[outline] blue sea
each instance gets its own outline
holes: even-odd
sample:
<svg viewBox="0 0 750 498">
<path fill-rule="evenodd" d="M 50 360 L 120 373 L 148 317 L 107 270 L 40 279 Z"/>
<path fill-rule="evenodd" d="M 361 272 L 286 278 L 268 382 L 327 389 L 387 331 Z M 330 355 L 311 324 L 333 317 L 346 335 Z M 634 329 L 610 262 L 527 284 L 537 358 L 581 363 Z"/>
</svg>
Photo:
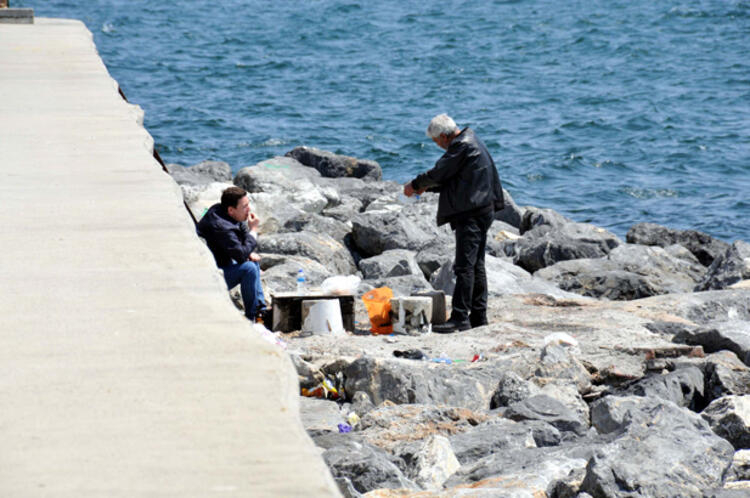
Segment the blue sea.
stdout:
<svg viewBox="0 0 750 498">
<path fill-rule="evenodd" d="M 206 159 L 227 161 L 235 171 L 304 144 L 380 162 L 385 178 L 403 182 L 431 166 L 441 152 L 423 132 L 432 116 L 443 111 L 476 130 L 493 154 L 505 186 L 519 204 L 553 208 L 576 220 L 594 223 L 623 236 L 635 222 L 652 222 L 683 229 L 697 229 L 728 241 L 750 238 L 750 0 L 445 1 L 433 2 L 409 0 L 370 2 L 331 0 L 304 1 L 202 0 L 11 0 L 11 7 L 33 7 L 37 16 L 78 18 L 92 31 L 102 59 L 129 99 L 145 108 L 147 126 L 164 161 L 190 165 Z"/>
</svg>

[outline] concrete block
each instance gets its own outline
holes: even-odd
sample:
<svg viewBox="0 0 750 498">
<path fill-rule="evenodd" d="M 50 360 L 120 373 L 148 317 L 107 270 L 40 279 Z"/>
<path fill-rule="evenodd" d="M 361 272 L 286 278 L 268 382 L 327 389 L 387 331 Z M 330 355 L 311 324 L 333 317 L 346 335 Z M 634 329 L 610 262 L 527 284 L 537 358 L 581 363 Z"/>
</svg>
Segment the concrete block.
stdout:
<svg viewBox="0 0 750 498">
<path fill-rule="evenodd" d="M 34 20 L 33 8 L 0 8 L 0 24 L 33 24 Z"/>
</svg>

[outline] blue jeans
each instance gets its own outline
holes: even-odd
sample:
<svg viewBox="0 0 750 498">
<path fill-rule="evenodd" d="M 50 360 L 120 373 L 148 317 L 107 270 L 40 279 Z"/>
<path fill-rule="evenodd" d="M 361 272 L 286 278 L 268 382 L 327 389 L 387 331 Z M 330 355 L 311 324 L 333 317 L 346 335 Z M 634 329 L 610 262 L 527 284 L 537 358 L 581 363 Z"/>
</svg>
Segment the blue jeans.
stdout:
<svg viewBox="0 0 750 498">
<path fill-rule="evenodd" d="M 266 305 L 263 294 L 260 276 L 260 268 L 258 262 L 246 261 L 240 264 L 235 264 L 222 267 L 224 278 L 229 289 L 233 289 L 237 284 L 241 284 L 241 293 L 245 309 L 245 314 L 249 319 L 254 320 L 257 314 L 265 309 Z"/>
</svg>

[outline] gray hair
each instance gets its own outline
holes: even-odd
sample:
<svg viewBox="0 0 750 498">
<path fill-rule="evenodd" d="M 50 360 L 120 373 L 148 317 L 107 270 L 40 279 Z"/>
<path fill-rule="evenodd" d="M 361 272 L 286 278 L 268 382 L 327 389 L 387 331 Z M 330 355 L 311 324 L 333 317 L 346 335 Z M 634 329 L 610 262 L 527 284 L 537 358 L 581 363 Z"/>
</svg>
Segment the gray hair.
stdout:
<svg viewBox="0 0 750 498">
<path fill-rule="evenodd" d="M 442 135 L 448 136 L 452 136 L 458 129 L 457 125 L 451 117 L 446 114 L 441 114 L 432 118 L 427 129 L 427 136 L 434 139 Z"/>
</svg>

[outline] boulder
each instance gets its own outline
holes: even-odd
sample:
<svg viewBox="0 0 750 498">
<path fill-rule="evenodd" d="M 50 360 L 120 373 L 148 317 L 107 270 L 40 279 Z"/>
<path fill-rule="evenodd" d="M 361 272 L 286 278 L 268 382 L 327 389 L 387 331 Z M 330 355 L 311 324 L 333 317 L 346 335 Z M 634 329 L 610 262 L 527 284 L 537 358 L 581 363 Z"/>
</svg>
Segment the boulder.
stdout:
<svg viewBox="0 0 750 498">
<path fill-rule="evenodd" d="M 739 396 L 731 395 L 714 400 L 710 403 L 700 415 L 708 422 L 715 433 L 728 441 L 733 445 L 735 449 L 746 449 L 750 448 L 750 395 Z"/>
<path fill-rule="evenodd" d="M 313 213 L 299 212 L 297 214 L 285 220 L 278 231 L 281 232 L 299 232 L 304 231 L 321 234 L 327 234 L 343 245 L 346 245 L 346 241 L 351 231 L 351 223 L 342 222 L 334 218 Z"/>
<path fill-rule="evenodd" d="M 696 291 L 700 291 L 716 289 L 724 289 L 743 280 L 750 279 L 750 244 L 743 241 L 736 241 L 722 253 L 716 257 L 708 269 L 704 278 L 695 288 Z"/>
<path fill-rule="evenodd" d="M 449 365 L 429 362 L 419 362 L 411 360 L 383 360 L 364 356 L 355 360 L 344 369 L 345 389 L 348 397 L 360 391 L 365 392 L 376 405 L 387 400 L 397 404 L 439 404 L 464 407 L 472 410 L 485 409 L 489 406 L 489 399 L 503 367 L 502 363 Z"/>
<path fill-rule="evenodd" d="M 584 435 L 588 429 L 587 423 L 576 412 L 559 401 L 547 395 L 540 394 L 512 404 L 506 410 L 504 416 L 512 420 L 518 421 L 527 420 L 540 420 L 548 423 L 563 432 L 572 432 L 578 435 Z"/>
<path fill-rule="evenodd" d="M 750 369 L 733 352 L 724 350 L 708 355 L 705 359 L 704 367 L 706 382 L 706 396 L 709 401 L 728 395 L 750 395 Z"/>
<path fill-rule="evenodd" d="M 392 289 L 394 297 L 405 296 L 410 296 L 416 293 L 434 290 L 431 284 L 420 274 L 418 275 L 408 275 L 374 279 L 367 279 L 362 281 L 357 291 L 358 295 L 363 294 L 373 288 L 384 287 L 388 287 Z"/>
<path fill-rule="evenodd" d="M 537 368 L 534 373 L 536 382 L 540 384 L 544 384 L 548 383 L 552 380 L 559 381 L 559 380 L 568 381 L 576 387 L 578 392 L 587 392 L 591 386 L 591 377 L 588 371 L 585 367 L 576 357 L 571 348 L 552 342 L 545 345 L 541 353 Z"/>
<path fill-rule="evenodd" d="M 448 264 L 452 265 L 455 255 L 455 240 L 449 242 L 447 238 L 436 238 L 429 242 L 419 250 L 416 256 L 417 262 L 425 277 L 429 279 L 432 275 L 444 265 Z"/>
<path fill-rule="evenodd" d="M 727 482 L 746 481 L 750 481 L 750 450 L 742 449 L 743 450 L 736 451 L 734 455 L 731 467 L 727 473 L 726 480 Z"/>
<path fill-rule="evenodd" d="M 395 451 L 396 455 L 404 461 L 407 468 L 406 475 L 422 488 L 429 490 L 436 490 L 441 488 L 443 484 L 460 466 L 449 441 L 444 435 L 433 435 L 424 440 L 406 445 L 402 448 Z"/>
<path fill-rule="evenodd" d="M 722 350 L 728 350 L 736 354 L 746 365 L 750 365 L 750 322 L 743 320 L 735 319 L 722 322 L 715 322 L 710 326 L 684 329 L 674 336 L 673 341 L 678 343 L 701 346 L 706 353 L 711 353 Z"/>
<path fill-rule="evenodd" d="M 227 163 L 219 161 L 203 161 L 203 162 L 187 167 L 176 164 L 166 164 L 167 170 L 177 183 L 181 185 L 206 185 L 215 182 L 222 182 L 230 183 L 232 180 L 232 173 L 231 168 Z"/>
<path fill-rule="evenodd" d="M 220 202 L 221 195 L 225 189 L 233 185 L 228 182 L 213 182 L 208 184 L 192 185 L 184 184 L 180 186 L 184 200 L 198 222 L 210 207 Z"/>
<path fill-rule="evenodd" d="M 592 422 L 598 431 L 616 436 L 613 441 L 599 448 L 587 464 L 585 477 L 580 489 L 594 496 L 702 496 L 702 490 L 721 486 L 724 473 L 729 466 L 734 452 L 730 444 L 713 433 L 707 423 L 698 415 L 671 402 L 645 397 L 621 397 L 607 396 L 591 405 Z"/>
<path fill-rule="evenodd" d="M 234 184 L 243 188 L 250 193 L 260 192 L 273 193 L 302 193 L 307 190 L 318 190 L 314 183 L 320 177 L 320 173 L 315 170 L 305 166 L 292 158 L 284 157 L 274 157 L 250 166 L 241 168 L 237 173 L 234 179 Z"/>
<path fill-rule="evenodd" d="M 579 223 L 567 223 L 559 226 L 547 225 L 537 226 L 525 233 L 515 244 L 515 251 L 514 262 L 531 273 L 561 261 L 586 258 L 597 258 L 605 256 L 614 248 L 622 244 L 620 239 L 612 233 L 589 224 Z"/>
<path fill-rule="evenodd" d="M 303 164 L 309 167 L 315 168 L 322 176 L 331 178 L 344 177 L 353 177 L 368 180 L 382 180 L 382 170 L 380 166 L 376 161 L 360 159 L 348 156 L 335 154 L 330 152 L 311 147 L 299 146 L 286 153 L 286 157 L 291 157 Z"/>
<path fill-rule="evenodd" d="M 507 190 L 503 188 L 504 202 L 504 207 L 502 210 L 495 212 L 493 219 L 504 222 L 518 229 L 521 225 L 525 209 L 518 207 L 510 194 Z"/>
<path fill-rule="evenodd" d="M 548 226 L 554 229 L 558 229 L 567 224 L 573 222 L 561 214 L 551 209 L 543 209 L 532 207 L 527 207 L 523 214 L 522 220 L 518 226 L 521 235 L 539 226 Z"/>
<path fill-rule="evenodd" d="M 457 459 L 463 465 L 475 462 L 489 455 L 500 452 L 510 452 L 522 448 L 532 448 L 536 446 L 532 428 L 527 425 L 502 418 L 493 418 L 463 432 L 450 436 L 450 443 Z"/>
<path fill-rule="evenodd" d="M 670 401 L 681 407 L 686 407 L 692 410 L 700 410 L 705 406 L 704 387 L 704 375 L 698 367 L 684 367 L 663 375 L 652 375 L 639 380 L 621 391 L 619 394 L 649 397 Z"/>
<path fill-rule="evenodd" d="M 518 229 L 502 221 L 495 220 L 489 229 L 487 234 L 486 249 L 487 254 L 497 257 L 512 257 L 512 249 L 509 256 L 507 246 L 514 246 L 516 240 L 520 238 Z"/>
<path fill-rule="evenodd" d="M 406 478 L 396 464 L 392 462 L 387 453 L 380 449 L 366 442 L 361 442 L 354 439 L 349 439 L 324 451 L 322 456 L 328 466 L 342 493 L 348 493 L 351 488 L 359 493 L 365 493 L 374 489 L 384 488 L 407 489 L 419 489 L 414 483 Z"/>
<path fill-rule="evenodd" d="M 403 216 L 399 212 L 385 211 L 371 211 L 363 213 L 356 214 L 352 220 L 352 234 L 354 243 L 358 251 L 366 257 L 378 255 L 387 250 L 394 249 L 408 249 L 416 252 L 433 239 L 433 234 L 425 229 L 422 224 Z"/>
<path fill-rule="evenodd" d="M 302 206 L 291 203 L 286 194 L 261 192 L 248 194 L 251 209 L 259 219 L 260 223 L 258 230 L 262 237 L 271 234 L 286 230 L 285 226 L 289 220 L 296 219 L 304 216 L 308 213 L 302 209 Z"/>
<path fill-rule="evenodd" d="M 665 247 L 675 244 L 683 246 L 696 256 L 702 265 L 710 266 L 715 258 L 726 251 L 728 244 L 704 233 L 693 230 L 677 230 L 651 223 L 641 223 L 632 226 L 626 235 L 626 241 L 629 243 Z"/>
<path fill-rule="evenodd" d="M 346 248 L 328 235 L 304 231 L 293 233 L 278 233 L 259 237 L 259 252 L 267 252 L 308 257 L 318 262 L 335 274 L 349 275 L 357 271 L 353 258 Z"/>
<path fill-rule="evenodd" d="M 415 256 L 413 252 L 402 249 L 395 249 L 385 251 L 379 255 L 364 259 L 359 262 L 359 268 L 365 279 L 378 279 L 408 275 L 417 275 L 423 278 L 423 273 L 419 267 Z"/>
<path fill-rule="evenodd" d="M 526 294 L 535 293 L 561 298 L 579 297 L 574 294 L 560 289 L 548 281 L 531 275 L 523 269 L 511 263 L 508 259 L 498 258 L 485 254 L 485 267 L 488 285 L 488 294 L 493 297 L 514 294 Z M 455 287 L 455 275 L 453 271 L 453 259 L 452 254 L 450 259 L 431 277 L 432 286 L 437 289 L 442 290 L 448 295 L 452 295 Z"/>
<path fill-rule="evenodd" d="M 502 373 L 497 388 L 492 396 L 490 406 L 491 409 L 508 406 L 514 403 L 522 401 L 534 395 L 539 394 L 540 390 L 535 384 L 522 378 L 516 373 L 512 371 Z"/>
<path fill-rule="evenodd" d="M 263 254 L 261 262 L 262 273 L 261 278 L 264 289 L 267 295 L 283 292 L 289 292 L 296 291 L 298 270 L 303 269 L 306 281 L 306 286 L 312 288 L 316 287 L 333 274 L 326 267 L 316 261 L 302 257 L 290 256 L 282 260 L 282 256 L 274 255 L 270 255 L 274 259 L 281 260 L 281 262 L 274 262 L 273 266 L 263 269 L 264 261 L 268 258 Z"/>
<path fill-rule="evenodd" d="M 318 430 L 337 431 L 338 425 L 346 422 L 346 414 L 341 412 L 339 405 L 335 402 L 323 399 L 304 397 L 300 396 L 300 416 L 304 430 Z"/>
<path fill-rule="evenodd" d="M 700 264 L 687 261 L 673 256 L 663 248 L 626 244 L 615 248 L 604 258 L 563 261 L 539 270 L 534 275 L 556 283 L 561 289 L 592 297 L 601 297 L 613 300 L 632 300 L 659 294 L 689 292 L 701 278 L 705 270 Z"/>
</svg>

